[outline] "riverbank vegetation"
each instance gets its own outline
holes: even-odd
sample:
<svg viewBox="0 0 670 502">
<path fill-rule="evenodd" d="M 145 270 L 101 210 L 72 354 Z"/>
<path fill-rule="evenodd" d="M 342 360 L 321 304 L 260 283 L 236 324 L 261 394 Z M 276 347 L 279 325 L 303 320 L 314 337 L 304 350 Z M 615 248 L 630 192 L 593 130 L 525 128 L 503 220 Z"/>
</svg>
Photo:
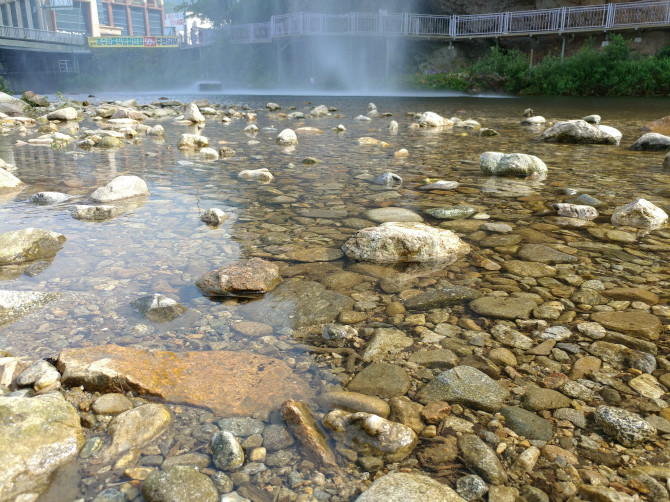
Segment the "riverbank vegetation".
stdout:
<svg viewBox="0 0 670 502">
<path fill-rule="evenodd" d="M 528 55 L 516 49 L 491 48 L 487 54 L 459 73 L 443 73 L 437 72 L 417 73 L 408 77 L 405 83 L 410 87 L 424 89 L 439 89 L 472 92 L 489 90 L 528 95 L 603 96 L 664 96 L 670 94 L 670 46 L 651 56 L 637 55 L 620 35 L 615 34 L 610 37 L 609 44 L 600 50 L 591 41 L 573 55 L 561 61 L 560 57 L 550 55 L 531 67 Z"/>
</svg>

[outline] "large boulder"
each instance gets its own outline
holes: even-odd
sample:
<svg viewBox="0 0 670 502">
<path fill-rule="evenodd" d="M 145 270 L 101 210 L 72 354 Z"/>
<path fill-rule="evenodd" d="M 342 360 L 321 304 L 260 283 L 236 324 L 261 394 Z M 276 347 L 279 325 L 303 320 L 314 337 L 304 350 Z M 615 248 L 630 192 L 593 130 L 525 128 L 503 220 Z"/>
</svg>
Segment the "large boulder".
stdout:
<svg viewBox="0 0 670 502">
<path fill-rule="evenodd" d="M 201 123 L 206 122 L 206 120 L 195 103 L 189 103 L 186 107 L 184 114 L 184 120 L 186 120 L 195 123 Z"/>
<path fill-rule="evenodd" d="M 281 279 L 278 266 L 271 262 L 257 258 L 247 260 L 214 270 L 202 276 L 196 281 L 196 285 L 205 296 L 250 296 L 263 294 L 275 288 Z"/>
<path fill-rule="evenodd" d="M 91 194 L 90 198 L 96 202 L 108 202 L 145 195 L 149 194 L 148 188 L 145 181 L 136 176 L 120 176 L 115 178 L 105 186 L 97 189 Z"/>
<path fill-rule="evenodd" d="M 0 235 L 0 265 L 17 264 L 30 261 L 48 259 L 53 257 L 61 248 L 66 239 L 62 234 L 45 230 L 34 228 L 27 228 L 20 230 L 7 232 Z"/>
<path fill-rule="evenodd" d="M 30 106 L 29 104 L 14 97 L 8 94 L 0 92 L 0 112 L 11 115 L 16 115 L 23 114 Z"/>
<path fill-rule="evenodd" d="M 452 126 L 453 122 L 449 119 L 441 116 L 438 114 L 433 112 L 427 111 L 422 114 L 418 120 L 419 126 L 424 127 L 445 127 Z"/>
<path fill-rule="evenodd" d="M 485 152 L 480 155 L 480 169 L 486 174 L 500 176 L 511 176 L 524 177 L 532 175 L 537 175 L 542 177 L 546 176 L 548 169 L 544 162 L 536 156 L 526 154 L 518 153 L 505 154 L 500 152 Z"/>
<path fill-rule="evenodd" d="M 613 224 L 619 226 L 629 226 L 639 228 L 657 228 L 665 224 L 668 220 L 668 216 L 666 212 L 645 199 L 640 198 L 628 204 L 615 208 L 614 212 L 611 218 Z"/>
<path fill-rule="evenodd" d="M 21 180 L 15 176 L 4 169 L 0 168 L 0 189 L 16 188 L 22 184 Z"/>
<path fill-rule="evenodd" d="M 659 133 L 650 132 L 642 135 L 629 149 L 639 151 L 641 150 L 648 151 L 655 151 L 670 150 L 670 137 Z"/>
<path fill-rule="evenodd" d="M 55 120 L 64 121 L 77 120 L 78 116 L 78 113 L 76 109 L 72 107 L 66 107 L 50 112 L 47 116 L 47 120 Z"/>
<path fill-rule="evenodd" d="M 288 129 L 288 128 L 281 131 L 276 138 L 276 142 L 281 146 L 289 146 L 298 144 L 298 139 L 296 134 L 292 129 Z"/>
<path fill-rule="evenodd" d="M 60 395 L 49 394 L 32 398 L 18 397 L 0 397 L 0 477 L 0 501 L 21 500 L 35 500 L 48 486 L 51 476 L 55 470 L 75 457 L 84 443 L 84 439 L 78 413 L 73 406 L 62 399 Z"/>
<path fill-rule="evenodd" d="M 357 261 L 365 261 L 379 263 L 417 263 L 434 262 L 446 264 L 452 263 L 470 251 L 470 247 L 454 233 L 448 230 L 436 228 L 419 223 L 388 222 L 375 227 L 362 229 L 346 241 L 342 248 L 348 258 Z"/>
<path fill-rule="evenodd" d="M 601 128 L 595 125 L 590 124 L 584 120 L 576 120 L 560 121 L 550 128 L 544 131 L 541 136 L 544 141 L 563 143 L 590 144 L 611 144 L 618 145 L 620 138 L 620 133 L 618 134 L 619 140 L 617 138 L 618 131 L 613 128 Z"/>
</svg>

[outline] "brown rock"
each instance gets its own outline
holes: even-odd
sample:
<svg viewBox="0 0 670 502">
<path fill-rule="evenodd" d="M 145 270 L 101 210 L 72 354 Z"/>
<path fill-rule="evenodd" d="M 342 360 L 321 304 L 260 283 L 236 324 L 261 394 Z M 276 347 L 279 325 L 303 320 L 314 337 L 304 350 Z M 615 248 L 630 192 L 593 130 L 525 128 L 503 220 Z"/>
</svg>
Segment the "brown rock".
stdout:
<svg viewBox="0 0 670 502">
<path fill-rule="evenodd" d="M 659 319 L 654 315 L 646 312 L 638 311 L 627 311 L 625 312 L 597 312 L 591 315 L 591 320 L 600 324 L 607 329 L 634 336 L 651 341 L 657 341 L 662 330 L 663 326 Z"/>
<path fill-rule="evenodd" d="M 579 379 L 589 375 L 599 370 L 603 362 L 598 358 L 594 356 L 586 356 L 580 358 L 575 361 L 569 374 L 569 377 L 574 380 L 578 380 Z"/>
<path fill-rule="evenodd" d="M 447 402 L 441 401 L 433 401 L 425 406 L 421 412 L 422 418 L 429 424 L 435 425 L 439 423 L 450 414 L 451 410 L 450 406 Z"/>
<path fill-rule="evenodd" d="M 653 132 L 665 135 L 670 135 L 670 116 L 666 116 L 659 119 L 646 123 L 642 128 L 643 132 Z"/>
<path fill-rule="evenodd" d="M 575 465 L 579 463 L 577 456 L 573 453 L 567 450 L 555 445 L 547 444 L 542 449 L 542 456 L 553 462 L 559 457 L 563 457 L 568 464 Z"/>
<path fill-rule="evenodd" d="M 312 413 L 304 403 L 290 399 L 282 405 L 281 410 L 283 418 L 289 429 L 298 442 L 302 447 L 303 453 L 314 461 L 321 464 L 327 468 L 332 467 L 337 468 L 337 465 L 334 454 L 330 448 L 327 438 L 318 425 Z"/>
<path fill-rule="evenodd" d="M 394 397 L 389 400 L 389 404 L 391 409 L 389 420 L 400 423 L 409 427 L 417 434 L 421 433 L 425 427 L 425 425 L 421 419 L 421 412 L 424 406 L 419 403 L 410 400 L 404 396 L 402 397 Z"/>
<path fill-rule="evenodd" d="M 526 351 L 526 355 L 541 355 L 545 356 L 549 355 L 556 344 L 556 340 L 549 339 L 544 341 L 538 345 Z"/>
<path fill-rule="evenodd" d="M 158 397 L 170 402 L 183 403 L 211 409 L 217 416 L 249 416 L 255 412 L 274 410 L 290 397 L 305 399 L 311 398 L 312 392 L 306 382 L 295 375 L 289 367 L 279 360 L 247 352 L 231 352 L 227 351 L 174 353 L 165 351 L 152 352 L 113 345 L 79 349 L 67 349 L 61 352 L 57 365 L 62 374 L 62 383 L 71 386 L 83 385 L 87 390 L 109 392 L 121 389 Z"/>
<path fill-rule="evenodd" d="M 236 321 L 231 324 L 232 329 L 237 332 L 247 336 L 254 337 L 267 336 L 273 334 L 273 328 L 268 324 L 250 321 Z"/>
<path fill-rule="evenodd" d="M 277 265 L 259 258 L 254 258 L 212 271 L 200 277 L 195 283 L 205 296 L 245 296 L 263 294 L 275 288 L 279 283 L 281 279 Z"/>
<path fill-rule="evenodd" d="M 632 288 L 623 287 L 619 288 L 614 288 L 602 291 L 602 295 L 616 300 L 635 301 L 640 301 L 652 305 L 658 304 L 659 298 L 656 294 L 648 290 L 641 288 Z"/>
</svg>

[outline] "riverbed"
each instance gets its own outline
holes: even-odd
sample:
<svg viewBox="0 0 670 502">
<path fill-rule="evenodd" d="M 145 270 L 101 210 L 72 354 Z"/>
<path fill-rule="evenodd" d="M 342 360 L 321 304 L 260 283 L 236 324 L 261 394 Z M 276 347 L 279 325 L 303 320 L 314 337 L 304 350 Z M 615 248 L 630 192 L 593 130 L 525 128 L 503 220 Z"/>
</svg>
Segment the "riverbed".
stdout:
<svg viewBox="0 0 670 502">
<path fill-rule="evenodd" d="M 443 281 L 483 291 L 532 292 L 561 304 L 561 288 L 571 283 L 547 278 L 519 278 L 498 266 L 516 258 L 519 242 L 548 244 L 578 258 L 560 278 L 579 277 L 621 287 L 642 287 L 661 295 L 665 305 L 670 277 L 670 229 L 630 232 L 631 239 L 614 240 L 598 229 L 612 229 L 609 218 L 615 208 L 642 197 L 668 212 L 670 208 L 670 171 L 662 167 L 665 153 L 632 151 L 628 148 L 641 136 L 644 124 L 668 114 L 668 99 L 604 99 L 444 97 L 366 97 L 165 95 L 185 103 L 203 99 L 223 110 L 257 113 L 257 134 L 243 131 L 250 122 L 243 116 L 224 123 L 219 116 L 209 118 L 204 126 L 174 124 L 173 118 L 145 121 L 165 127 L 165 138 L 135 136 L 121 148 L 108 150 L 15 145 L 36 133 L 0 136 L 0 157 L 17 168 L 14 174 L 26 184 L 20 192 L 0 199 L 0 233 L 34 226 L 63 234 L 68 239 L 52 261 L 31 269 L 0 269 L 1 289 L 58 293 L 60 297 L 39 310 L 0 328 L 0 347 L 15 356 L 56 359 L 61 350 L 107 344 L 166 351 L 249 351 L 281 360 L 309 381 L 315 393 L 350 382 L 342 358 L 305 351 L 326 323 L 350 321 L 361 333 L 392 325 L 417 339 L 416 351 L 440 341 L 425 334 L 443 322 L 487 329 L 465 305 L 448 309 L 441 322 L 390 308 Z M 371 266 L 350 261 L 337 250 L 359 229 L 376 225 L 370 210 L 397 208 L 411 211 L 429 225 L 454 230 L 472 249 L 471 253 L 448 266 Z M 219 267 L 256 256 L 279 264 L 285 290 L 253 299 L 211 299 L 203 296 L 194 283 L 199 276 Z M 599 113 L 603 124 L 619 129 L 623 136 L 620 146 L 543 143 L 540 137 L 544 127 L 521 127 L 522 112 L 530 108 L 551 123 Z M 91 192 L 120 175 L 136 175 L 147 182 L 150 196 L 125 203 L 122 214 L 105 222 L 85 222 L 71 218 L 71 206 L 86 202 Z M 547 179 L 491 178 L 480 173 L 479 156 L 486 151 L 537 155 L 548 167 Z M 185 314 L 167 323 L 148 322 L 130 303 L 153 292 L 171 297 L 187 309 Z M 593 198 L 600 214 L 592 226 L 569 226 L 557 221 L 552 203 L 579 202 L 579 195 Z M 474 129 L 412 127 L 418 114 L 426 111 L 475 121 L 499 134 L 487 138 Z M 208 137 L 211 146 L 235 150 L 229 157 L 203 161 L 196 152 L 180 151 L 176 145 L 182 133 L 197 133 Z M 89 500 L 105 487 L 124 482 L 123 474 L 84 472 L 78 495 Z M 194 438 L 182 450 L 203 451 L 205 434 L 199 424 L 221 418 L 196 410 L 178 426 Z M 473 210 L 465 219 L 441 220 L 426 214 L 427 209 L 465 205 Z M 63 192 L 73 197 L 66 203 L 41 206 L 29 202 L 30 195 L 43 191 Z M 281 148 L 274 139 L 283 128 L 318 128 L 299 135 L 295 148 Z M 110 99 L 136 99 L 138 104 L 160 103 L 158 95 L 100 96 L 85 98 L 94 105 Z M 267 168 L 275 177 L 269 184 L 238 178 L 240 170 Z M 284 115 L 296 111 L 307 113 L 322 103 L 332 109 L 329 116 L 291 120 Z M 219 226 L 206 225 L 199 218 L 209 208 L 221 208 L 229 218 Z M 82 130 L 100 127 L 87 115 L 74 131 L 72 122 L 58 124 L 59 131 L 76 136 Z M 234 328 L 242 320 L 271 326 L 269 337 Z M 457 181 L 460 186 L 450 191 L 422 191 L 421 186 L 436 180 Z M 329 291 L 351 300 L 339 312 L 329 308 Z M 499 234 L 479 229 L 484 222 L 506 223 L 512 231 Z M 575 317 L 558 317 L 575 308 L 563 302 L 551 324 L 570 324 Z M 387 187 L 374 181 L 388 171 L 400 176 L 402 183 Z M 372 101 L 380 113 L 369 121 L 356 118 L 369 113 Z M 360 145 L 360 137 L 372 137 L 387 144 Z M 282 110 L 269 112 L 264 105 L 276 101 Z M 405 285 L 389 286 L 395 276 L 404 279 Z M 324 307 L 314 308 L 315 298 L 323 298 Z M 397 133 L 388 129 L 392 119 L 398 123 Z M 259 418 L 277 421 L 276 414 Z M 406 148 L 407 156 L 394 153 Z"/>
</svg>

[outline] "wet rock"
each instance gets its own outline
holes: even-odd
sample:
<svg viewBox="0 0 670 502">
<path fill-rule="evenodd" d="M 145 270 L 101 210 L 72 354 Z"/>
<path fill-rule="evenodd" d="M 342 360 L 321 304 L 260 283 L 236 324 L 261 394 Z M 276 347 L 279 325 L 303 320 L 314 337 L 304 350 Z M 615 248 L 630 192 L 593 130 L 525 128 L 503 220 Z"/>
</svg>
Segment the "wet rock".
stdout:
<svg viewBox="0 0 670 502">
<path fill-rule="evenodd" d="M 287 428 L 282 425 L 273 424 L 265 427 L 262 434 L 263 438 L 263 447 L 265 447 L 268 452 L 272 451 L 283 450 L 290 447 L 294 444 L 294 440 Z"/>
<path fill-rule="evenodd" d="M 668 219 L 667 213 L 658 207 L 644 199 L 638 199 L 626 205 L 615 208 L 614 212 L 611 218 L 613 224 L 619 226 L 630 226 L 638 228 L 656 228 L 665 224 Z"/>
<path fill-rule="evenodd" d="M 25 387 L 32 386 L 37 392 L 54 384 L 60 380 L 60 374 L 57 369 L 48 362 L 44 360 L 40 360 L 34 362 L 22 371 L 17 378 L 16 382 L 19 387 Z"/>
<path fill-rule="evenodd" d="M 528 117 L 525 117 L 521 120 L 520 125 L 525 126 L 539 126 L 543 125 L 547 122 L 546 121 L 545 117 L 541 116 L 532 116 Z"/>
<path fill-rule="evenodd" d="M 542 133 L 542 139 L 549 142 L 587 144 L 605 144 L 618 145 L 618 141 L 616 137 L 583 120 L 558 121 L 556 124 Z"/>
<path fill-rule="evenodd" d="M 35 500 L 47 487 L 54 471 L 74 458 L 85 443 L 77 411 L 58 395 L 49 394 L 32 398 L 18 397 L 0 397 L 0 486 L 0 498 L 7 501 L 14 500 Z"/>
<path fill-rule="evenodd" d="M 313 247 L 311 248 L 303 249 L 286 253 L 284 256 L 289 260 L 307 263 L 325 262 L 338 260 L 344 256 L 342 249 L 323 247 Z"/>
<path fill-rule="evenodd" d="M 443 220 L 448 220 L 465 219 L 477 212 L 476 208 L 469 206 L 452 206 L 450 207 L 442 207 L 426 209 L 424 212 L 432 217 Z"/>
<path fill-rule="evenodd" d="M 182 150 L 198 150 L 205 147 L 209 147 L 209 139 L 203 136 L 195 134 L 182 134 L 178 142 L 178 148 Z"/>
<path fill-rule="evenodd" d="M 236 437 L 247 437 L 256 434 L 261 434 L 263 431 L 263 422 L 257 419 L 249 417 L 228 417 L 219 421 L 217 424 L 221 430 L 229 432 Z"/>
<path fill-rule="evenodd" d="M 383 359 L 389 355 L 398 353 L 413 344 L 413 340 L 405 335 L 402 331 L 392 328 L 377 328 L 362 354 L 363 361 L 377 361 Z"/>
<path fill-rule="evenodd" d="M 489 488 L 485 481 L 480 477 L 476 475 L 467 475 L 458 479 L 456 483 L 456 490 L 458 494 L 466 500 L 473 501 L 481 498 L 488 492 Z"/>
<path fill-rule="evenodd" d="M 478 314 L 500 319 L 528 319 L 532 311 L 537 305 L 534 301 L 527 298 L 505 297 L 484 297 L 470 301 L 470 308 Z"/>
<path fill-rule="evenodd" d="M 277 135 L 276 139 L 276 143 L 282 146 L 289 146 L 298 144 L 298 139 L 296 133 L 291 129 L 284 129 Z"/>
<path fill-rule="evenodd" d="M 6 170 L 0 167 L 0 189 L 4 189 L 15 188 L 22 184 L 21 180 Z"/>
<path fill-rule="evenodd" d="M 379 146 L 385 148 L 389 146 L 389 144 L 388 143 L 378 139 L 365 136 L 367 137 L 361 137 L 357 140 L 359 145 L 368 146 Z"/>
<path fill-rule="evenodd" d="M 575 263 L 579 260 L 577 256 L 563 252 L 549 246 L 541 244 L 523 244 L 517 253 L 520 258 L 526 261 L 543 263 L 546 264 L 569 263 Z"/>
<path fill-rule="evenodd" d="M 169 409 L 164 404 L 150 403 L 124 412 L 116 416 L 109 424 L 108 431 L 111 437 L 111 445 L 101 454 L 101 458 L 105 463 L 110 461 L 133 448 L 138 448 L 152 441 L 161 435 L 167 428 L 171 421 Z"/>
<path fill-rule="evenodd" d="M 631 379 L 628 383 L 628 385 L 642 396 L 652 399 L 657 399 L 664 395 L 667 392 L 651 374 L 643 374 Z"/>
<path fill-rule="evenodd" d="M 524 472 L 532 472 L 539 458 L 541 453 L 539 449 L 534 446 L 530 446 L 520 454 L 515 462 L 514 461 L 513 468 L 514 470 Z"/>
<path fill-rule="evenodd" d="M 555 203 L 553 206 L 559 216 L 575 218 L 590 221 L 598 217 L 599 213 L 595 208 L 589 205 L 581 205 L 562 203 Z"/>
<path fill-rule="evenodd" d="M 48 293 L 29 291 L 0 290 L 0 326 L 14 321 L 31 313 L 40 309 L 45 305 L 61 296 L 57 293 Z"/>
<path fill-rule="evenodd" d="M 281 284 L 261 302 L 254 302 L 244 305 L 239 308 L 240 313 L 255 321 L 264 323 L 279 327 L 287 327 L 296 328 L 333 322 L 340 312 L 351 309 L 354 301 L 351 297 L 329 290 L 317 282 L 301 280 L 287 280 Z"/>
<path fill-rule="evenodd" d="M 404 425 L 390 421 L 376 415 L 361 412 L 351 413 L 341 410 L 333 410 L 326 415 L 323 420 L 324 426 L 331 431 L 336 439 L 343 442 L 361 454 L 380 457 L 389 462 L 396 462 L 404 459 L 412 453 L 419 439 L 412 429 Z"/>
<path fill-rule="evenodd" d="M 337 465 L 334 454 L 330 448 L 326 437 L 317 423 L 311 411 L 304 403 L 292 400 L 288 400 L 282 405 L 281 410 L 282 416 L 288 428 L 301 446 L 304 455 L 326 468 L 337 468 Z"/>
<path fill-rule="evenodd" d="M 642 135 L 630 148 L 632 150 L 658 151 L 670 149 L 670 137 L 659 133 L 650 132 Z"/>
<path fill-rule="evenodd" d="M 85 221 L 104 221 L 115 217 L 124 212 L 122 208 L 110 205 L 99 205 L 95 206 L 89 205 L 76 205 L 70 209 L 71 216 L 75 219 Z"/>
<path fill-rule="evenodd" d="M 200 111 L 198 107 L 195 103 L 191 103 L 186 106 L 184 113 L 183 119 L 194 123 L 203 123 L 207 121 Z"/>
<path fill-rule="evenodd" d="M 425 429 L 425 425 L 422 420 L 421 415 L 424 406 L 414 401 L 409 400 L 409 398 L 404 396 L 400 397 L 394 397 L 389 400 L 389 405 L 391 409 L 389 420 L 405 425 L 413 430 L 416 434 L 420 434 Z"/>
<path fill-rule="evenodd" d="M 590 124 L 596 125 L 599 124 L 601 120 L 601 116 L 596 114 L 592 114 L 584 117 L 581 119 Z"/>
<path fill-rule="evenodd" d="M 630 287 L 620 287 L 616 288 L 611 288 L 603 291 L 602 295 L 615 300 L 622 300 L 634 302 L 635 301 L 640 301 L 650 305 L 655 305 L 659 303 L 660 299 L 656 294 L 644 288 Z"/>
<path fill-rule="evenodd" d="M 398 175 L 391 172 L 387 172 L 374 179 L 374 182 L 379 185 L 385 186 L 391 188 L 395 188 L 401 186 L 403 182 L 402 178 Z"/>
<path fill-rule="evenodd" d="M 458 366 L 441 373 L 417 392 L 416 399 L 423 404 L 427 404 L 433 401 L 445 401 L 451 403 L 460 403 L 473 408 L 493 412 L 498 410 L 502 407 L 503 403 L 509 396 L 509 391 L 501 386 L 483 372 L 469 366 Z"/>
<path fill-rule="evenodd" d="M 524 394 L 522 399 L 524 407 L 530 410 L 537 411 L 549 410 L 561 408 L 565 408 L 570 406 L 570 399 L 563 394 L 553 389 L 537 388 L 530 389 Z"/>
<path fill-rule="evenodd" d="M 62 247 L 66 239 L 62 234 L 45 230 L 34 228 L 25 228 L 25 229 L 7 232 L 0 235 L 0 265 L 17 264 L 38 260 L 49 259 L 53 257 Z"/>
<path fill-rule="evenodd" d="M 225 222 L 228 217 L 224 211 L 218 208 L 212 208 L 205 211 L 202 215 L 200 220 L 211 225 L 217 226 Z"/>
<path fill-rule="evenodd" d="M 154 294 L 142 297 L 132 302 L 131 307 L 147 319 L 156 322 L 169 322 L 175 319 L 185 313 L 187 309 L 176 301 L 161 294 L 154 293 Z"/>
<path fill-rule="evenodd" d="M 76 386 L 83 385 L 88 390 L 114 391 L 120 386 L 141 394 L 154 396 L 170 402 L 190 404 L 210 409 L 220 416 L 250 415 L 256 412 L 274 409 L 290 397 L 309 398 L 312 394 L 307 384 L 297 376 L 281 361 L 252 353 L 223 351 L 174 353 L 163 351 L 149 352 L 137 349 L 109 345 L 82 349 L 67 349 L 61 352 L 57 366 L 62 374 L 62 382 L 67 385 Z M 165 373 L 165 367 L 173 368 L 171 372 Z"/>
<path fill-rule="evenodd" d="M 500 485 L 507 482 L 507 475 L 504 468 L 495 453 L 477 436 L 473 434 L 465 434 L 458 439 L 458 444 L 464 464 L 487 482 L 494 485 Z"/>
<path fill-rule="evenodd" d="M 623 409 L 602 405 L 597 407 L 594 416 L 596 425 L 615 440 L 624 446 L 631 447 L 654 438 L 656 434 L 656 430 L 641 417 L 635 413 Z"/>
<path fill-rule="evenodd" d="M 364 493 L 357 498 L 356 502 L 398 501 L 409 502 L 461 502 L 465 500 L 448 486 L 422 474 L 394 472 L 378 478 Z"/>
<path fill-rule="evenodd" d="M 447 127 L 453 125 L 453 121 L 433 112 L 427 111 L 422 114 L 419 118 L 418 123 L 420 127 Z"/>
<path fill-rule="evenodd" d="M 430 350 L 424 350 L 411 354 L 408 361 L 433 369 L 449 369 L 457 365 L 458 365 L 459 359 L 455 353 L 448 349 L 434 349 Z"/>
<path fill-rule="evenodd" d="M 525 350 L 531 349 L 535 344 L 533 340 L 514 329 L 502 323 L 500 323 L 493 326 L 490 331 L 496 340 L 505 345 L 514 348 Z"/>
<path fill-rule="evenodd" d="M 366 412 L 386 418 L 390 415 L 390 407 L 388 403 L 382 399 L 364 393 L 343 391 L 328 391 L 322 393 L 319 397 L 319 401 L 325 409 L 339 408 L 351 412 Z"/>
<path fill-rule="evenodd" d="M 507 260 L 503 262 L 503 269 L 512 274 L 523 277 L 541 278 L 544 277 L 554 277 L 557 272 L 555 268 L 546 264 L 541 263 L 517 260 Z"/>
<path fill-rule="evenodd" d="M 419 190 L 424 190 L 428 191 L 430 190 L 447 191 L 456 189 L 460 184 L 459 182 L 453 181 L 440 180 L 433 182 L 418 187 Z"/>
<path fill-rule="evenodd" d="M 377 223 L 396 222 L 422 222 L 423 218 L 413 211 L 404 208 L 390 207 L 378 208 L 366 211 L 365 216 L 369 219 Z"/>
<path fill-rule="evenodd" d="M 90 196 L 91 200 L 98 202 L 107 202 L 134 197 L 148 195 L 149 192 L 145 181 L 136 176 L 120 176 L 115 178 L 105 186 L 97 189 Z"/>
<path fill-rule="evenodd" d="M 409 310 L 430 310 L 436 308 L 441 308 L 471 300 L 481 297 L 482 294 L 477 290 L 463 286 L 455 285 L 441 285 L 439 288 L 426 291 L 410 298 L 403 302 L 404 307 Z"/>
<path fill-rule="evenodd" d="M 72 107 L 65 107 L 54 111 L 47 114 L 47 120 L 57 120 L 64 121 L 77 120 L 78 116 L 77 110 Z"/>
<path fill-rule="evenodd" d="M 106 393 L 95 399 L 91 405 L 91 409 L 97 414 L 102 415 L 117 415 L 133 408 L 131 401 L 122 394 L 116 393 Z"/>
<path fill-rule="evenodd" d="M 244 464 L 245 458 L 243 448 L 238 442 L 233 434 L 228 431 L 217 431 L 212 437 L 209 444 L 210 449 L 212 453 L 212 460 L 215 466 L 222 470 L 230 470 L 238 468 Z"/>
<path fill-rule="evenodd" d="M 325 325 L 322 332 L 323 339 L 329 346 L 336 347 L 341 347 L 358 336 L 357 330 L 351 326 L 346 325 L 332 324 L 333 323 Z"/>
<path fill-rule="evenodd" d="M 545 176 L 548 171 L 547 167 L 544 162 L 537 157 L 530 155 L 519 153 L 506 154 L 499 152 L 485 152 L 479 157 L 480 167 L 483 173 L 496 176 L 509 176 L 524 177 L 534 175 Z"/>
<path fill-rule="evenodd" d="M 202 276 L 196 281 L 196 285 L 205 296 L 247 296 L 264 294 L 274 289 L 280 282 L 279 268 L 276 264 L 257 258 L 252 258 L 248 260 L 241 261 L 229 266 L 219 268 Z"/>
<path fill-rule="evenodd" d="M 663 163 L 663 167 L 667 169 L 670 168 L 670 152 L 667 153 L 665 157 Z"/>
<path fill-rule="evenodd" d="M 354 377 L 348 386 L 348 390 L 355 392 L 386 398 L 405 395 L 410 386 L 410 380 L 405 370 L 395 365 L 386 363 L 372 363 Z"/>
<path fill-rule="evenodd" d="M 626 311 L 624 312 L 596 312 L 591 315 L 591 320 L 601 325 L 607 329 L 637 337 L 646 340 L 654 342 L 658 340 L 663 327 L 662 323 L 657 316 L 646 312 L 638 311 Z"/>
<path fill-rule="evenodd" d="M 250 170 L 244 170 L 238 173 L 238 177 L 245 180 L 250 181 L 258 181 L 262 183 L 268 183 L 272 181 L 274 177 L 270 171 L 266 168 L 260 168 L 262 169 Z"/>
<path fill-rule="evenodd" d="M 185 466 L 175 466 L 163 471 L 155 471 L 142 483 L 142 495 L 147 502 L 218 502 L 219 494 L 212 480 L 206 475 L 191 467 Z"/>
<path fill-rule="evenodd" d="M 216 160 L 219 159 L 219 155 L 218 151 L 213 148 L 209 147 L 204 147 L 206 148 L 202 148 L 199 152 L 199 158 L 204 161 L 212 160 Z"/>
<path fill-rule="evenodd" d="M 270 111 L 277 111 L 281 109 L 281 106 L 276 103 L 272 102 L 268 102 L 266 105 L 266 108 Z"/>
<path fill-rule="evenodd" d="M 65 202 L 71 198 L 69 195 L 63 193 L 57 192 L 39 192 L 34 194 L 30 197 L 30 201 L 38 205 L 48 205 L 57 204 Z"/>
<path fill-rule="evenodd" d="M 49 103 L 48 99 L 32 91 L 24 91 L 21 97 L 21 100 L 33 107 L 48 107 Z"/>
<path fill-rule="evenodd" d="M 0 92 L 0 113 L 11 114 L 21 114 L 25 112 L 30 106 L 29 104 L 14 97 L 8 94 Z"/>
<path fill-rule="evenodd" d="M 345 242 L 343 249 L 348 258 L 357 261 L 368 261 L 378 263 L 385 263 L 438 262 L 447 264 L 452 263 L 469 252 L 470 247 L 455 234 L 448 230 L 438 229 L 418 223 L 396 223 L 391 222 L 361 230 Z"/>
<path fill-rule="evenodd" d="M 509 406 L 501 408 L 500 412 L 505 418 L 505 425 L 519 435 L 529 439 L 533 439 L 545 441 L 551 440 L 553 434 L 551 424 L 546 420 L 533 413 L 522 408 L 516 407 Z"/>
</svg>

